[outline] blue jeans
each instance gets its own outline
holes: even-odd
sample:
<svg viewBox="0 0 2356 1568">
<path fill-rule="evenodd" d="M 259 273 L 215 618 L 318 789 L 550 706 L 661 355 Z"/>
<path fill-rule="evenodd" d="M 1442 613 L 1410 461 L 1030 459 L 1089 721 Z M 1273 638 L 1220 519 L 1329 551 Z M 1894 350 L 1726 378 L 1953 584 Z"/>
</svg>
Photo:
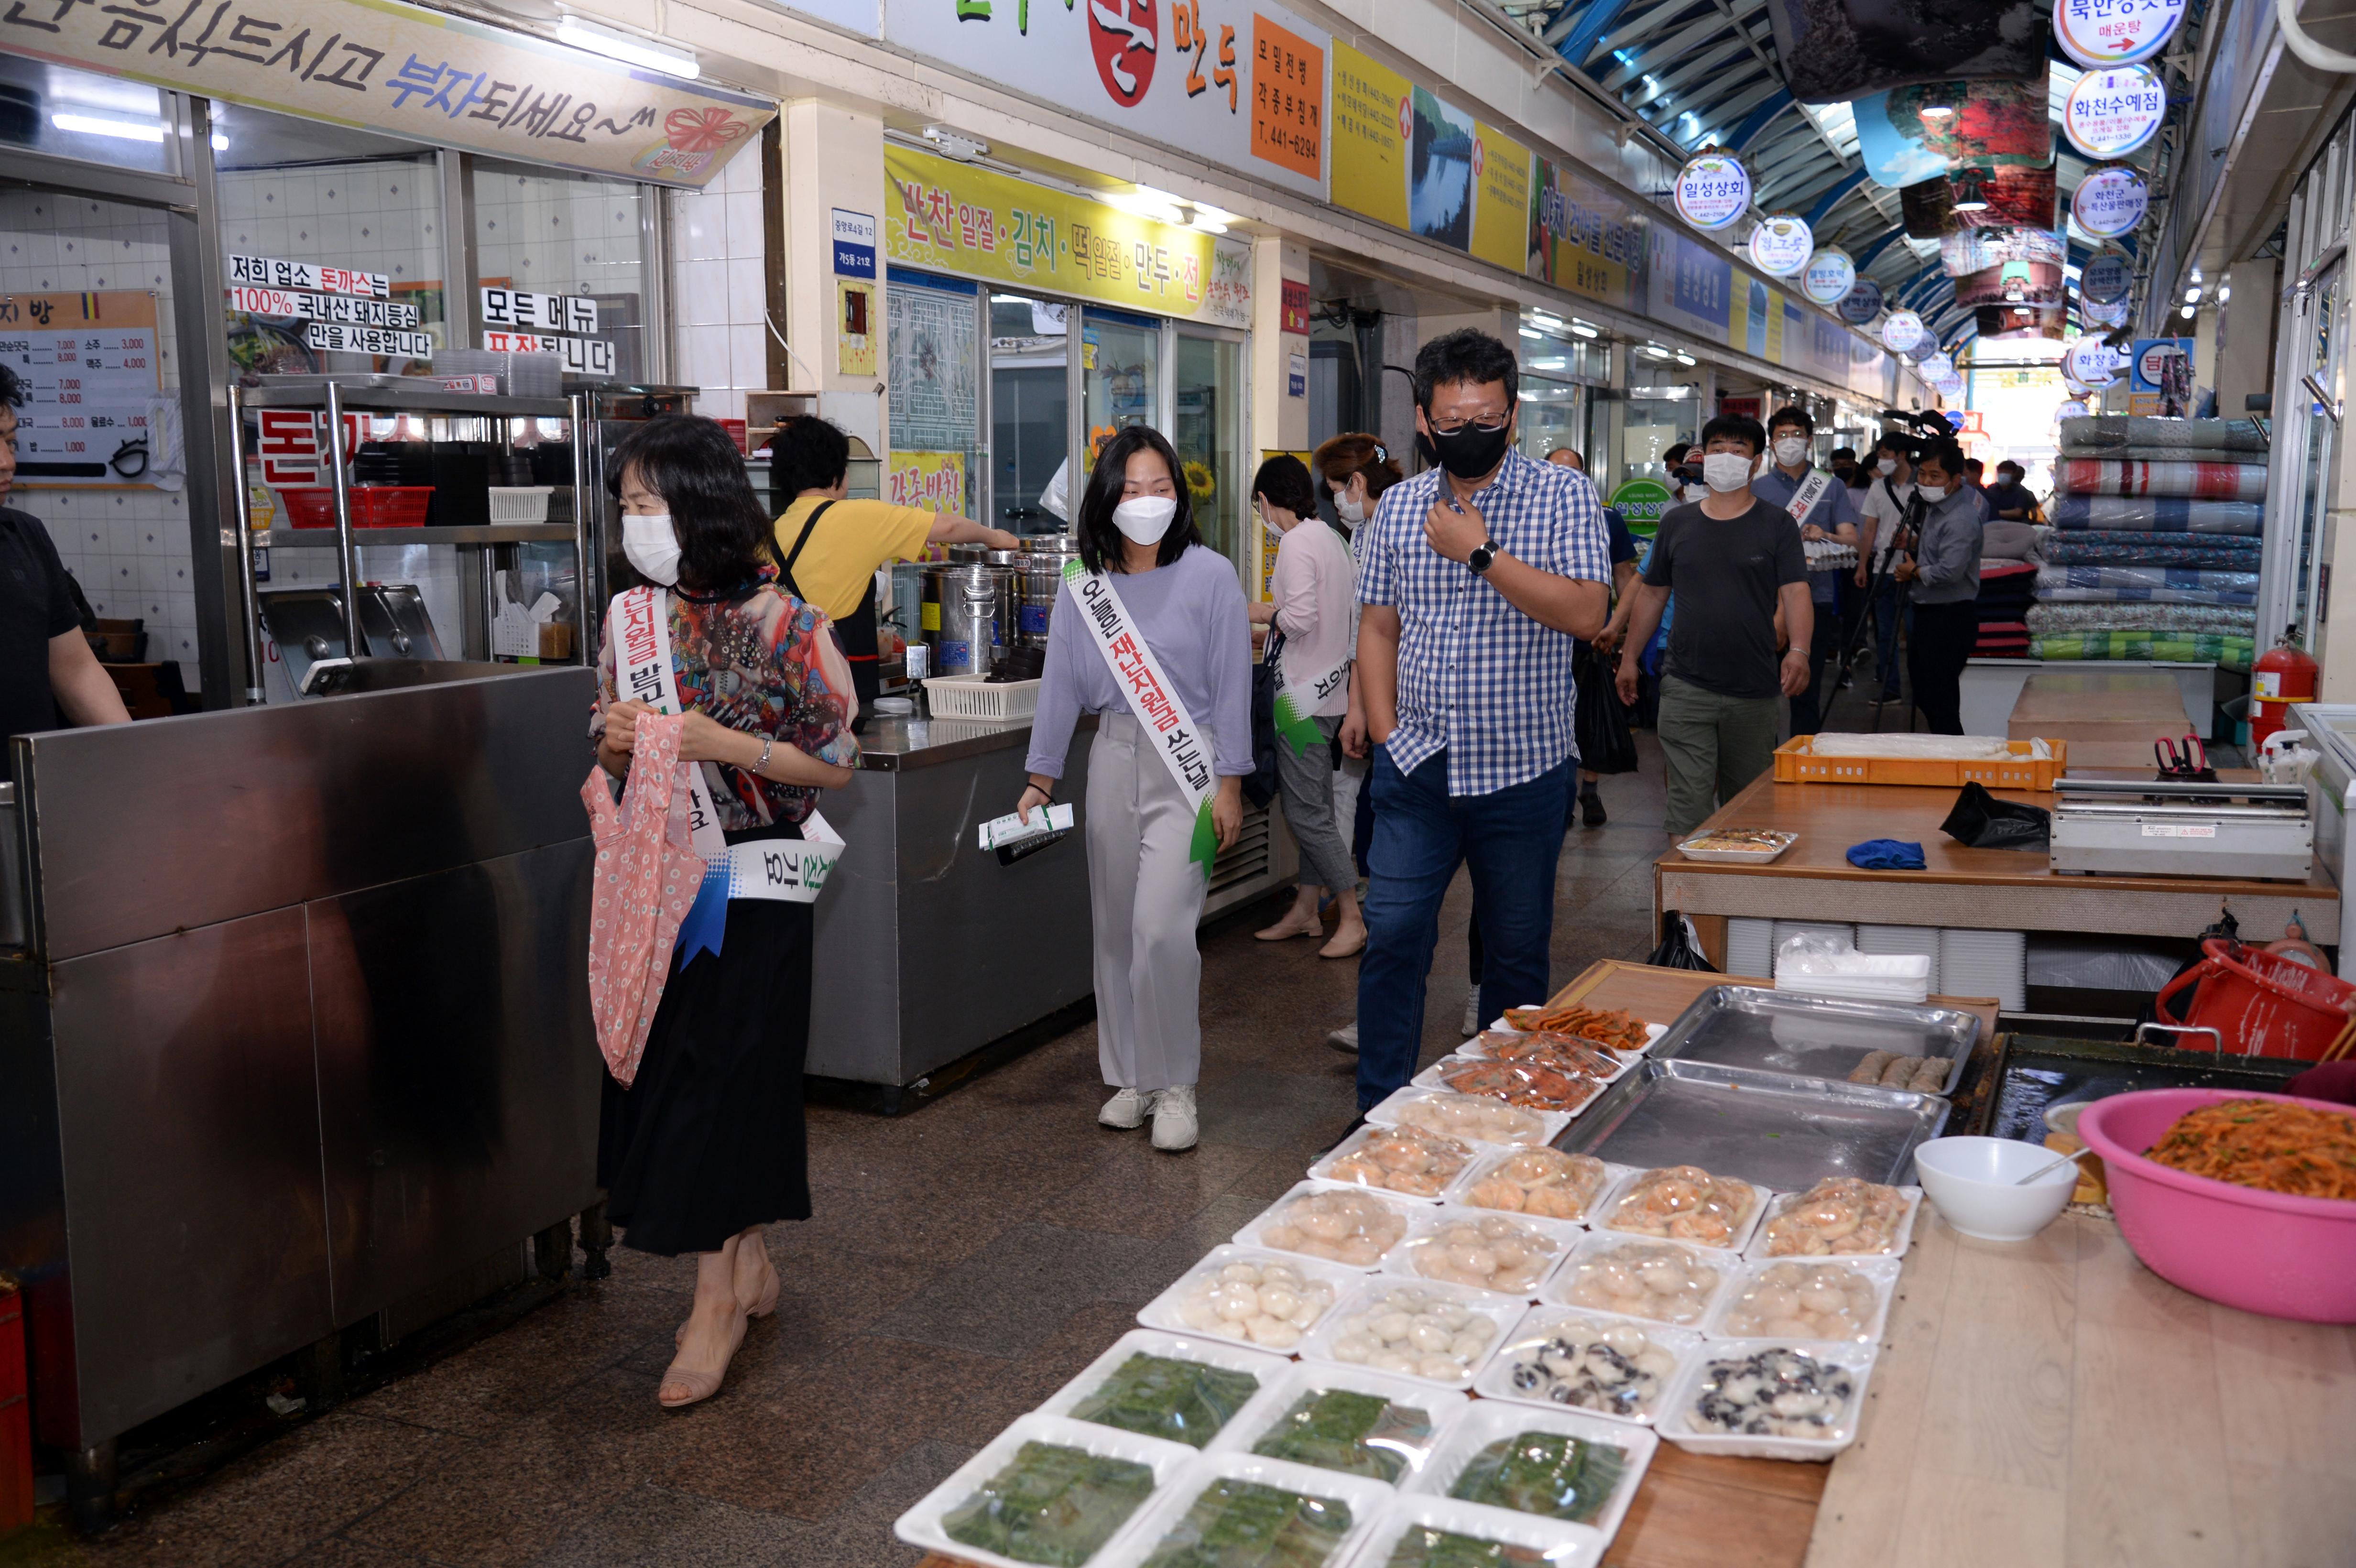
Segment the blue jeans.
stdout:
<svg viewBox="0 0 2356 1568">
<path fill-rule="evenodd" d="M 1358 1101 L 1363 1113 L 1408 1083 L 1417 1070 L 1440 905 L 1460 865 L 1469 865 L 1484 954 L 1482 1018 L 1494 1018 L 1507 1007 L 1542 1000 L 1551 995 L 1549 961 L 1556 873 L 1575 786 L 1576 759 L 1568 759 L 1535 779 L 1485 795 L 1451 797 L 1444 751 L 1405 775 L 1392 763 L 1386 746 L 1376 746 L 1367 788 L 1376 806 L 1365 916 L 1370 933 L 1360 967 Z"/>
</svg>

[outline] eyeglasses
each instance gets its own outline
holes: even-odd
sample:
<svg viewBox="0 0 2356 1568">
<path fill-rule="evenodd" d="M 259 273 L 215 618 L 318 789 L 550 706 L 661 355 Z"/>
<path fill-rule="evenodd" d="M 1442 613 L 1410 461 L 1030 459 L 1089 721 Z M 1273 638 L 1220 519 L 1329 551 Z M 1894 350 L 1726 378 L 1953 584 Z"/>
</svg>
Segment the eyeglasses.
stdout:
<svg viewBox="0 0 2356 1568">
<path fill-rule="evenodd" d="M 1504 430 L 1511 416 L 1507 414 L 1486 414 L 1469 419 L 1446 420 L 1431 419 L 1428 421 L 1434 435 L 1451 438 L 1470 429 L 1486 434 L 1493 434 Z"/>
</svg>

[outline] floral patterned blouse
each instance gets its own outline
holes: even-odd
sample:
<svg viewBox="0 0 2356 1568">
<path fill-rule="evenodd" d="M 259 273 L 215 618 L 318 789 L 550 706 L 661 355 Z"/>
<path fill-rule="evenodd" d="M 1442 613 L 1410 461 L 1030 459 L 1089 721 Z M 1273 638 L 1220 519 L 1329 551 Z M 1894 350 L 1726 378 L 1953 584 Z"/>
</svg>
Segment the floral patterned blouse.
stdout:
<svg viewBox="0 0 2356 1568">
<path fill-rule="evenodd" d="M 682 701 L 727 727 L 773 739 L 833 766 L 856 767 L 860 750 L 850 728 L 857 709 L 850 673 L 828 617 L 821 611 L 766 581 L 725 594 L 705 598 L 675 588 L 669 593 L 669 626 L 673 667 Z M 743 831 L 772 821 L 800 824 L 817 803 L 818 790 L 783 784 L 724 764 L 701 763 L 723 829 Z M 605 707 L 618 699 L 611 616 L 607 617 L 600 656 L 600 687 L 591 727 L 592 738 L 603 737 Z"/>
</svg>

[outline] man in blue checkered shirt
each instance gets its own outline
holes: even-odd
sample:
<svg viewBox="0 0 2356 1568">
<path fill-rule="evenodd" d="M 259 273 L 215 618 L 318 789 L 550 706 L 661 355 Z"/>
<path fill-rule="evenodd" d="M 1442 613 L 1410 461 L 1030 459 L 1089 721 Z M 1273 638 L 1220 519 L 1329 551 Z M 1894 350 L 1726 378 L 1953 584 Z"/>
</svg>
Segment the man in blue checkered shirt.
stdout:
<svg viewBox="0 0 2356 1568">
<path fill-rule="evenodd" d="M 1505 343 L 1466 328 L 1428 343 L 1416 359 L 1419 445 L 1437 467 L 1387 488 L 1359 546 L 1358 596 L 1364 604 L 1354 674 L 1364 698 L 1364 732 L 1345 726 L 1344 742 L 1353 755 L 1374 754 L 1369 786 L 1376 814 L 1358 1003 L 1359 1104 L 1362 1114 L 1408 1082 L 1417 1068 L 1439 906 L 1460 864 L 1469 864 L 1485 955 L 1481 1017 L 1547 997 L 1556 869 L 1575 787 L 1573 638 L 1594 638 L 1608 619 L 1608 544 L 1601 502 L 1582 472 L 1531 460 L 1514 449 L 1518 366 Z"/>
</svg>

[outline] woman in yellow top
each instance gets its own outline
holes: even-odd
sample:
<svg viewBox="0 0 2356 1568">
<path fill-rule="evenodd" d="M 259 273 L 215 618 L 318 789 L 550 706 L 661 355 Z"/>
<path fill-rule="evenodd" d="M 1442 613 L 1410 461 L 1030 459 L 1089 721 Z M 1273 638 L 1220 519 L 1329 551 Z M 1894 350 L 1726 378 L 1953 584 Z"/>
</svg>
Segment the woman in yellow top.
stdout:
<svg viewBox="0 0 2356 1568">
<path fill-rule="evenodd" d="M 850 445 L 844 432 L 821 417 L 802 415 L 783 423 L 769 446 L 775 489 L 793 498 L 775 528 L 775 557 L 788 592 L 826 612 L 841 638 L 862 718 L 871 710 L 878 690 L 879 635 L 874 611 L 875 572 L 887 561 L 918 559 L 926 544 L 982 543 L 1001 550 L 1020 548 L 1017 536 L 963 517 L 876 501 L 845 499 Z"/>
</svg>

